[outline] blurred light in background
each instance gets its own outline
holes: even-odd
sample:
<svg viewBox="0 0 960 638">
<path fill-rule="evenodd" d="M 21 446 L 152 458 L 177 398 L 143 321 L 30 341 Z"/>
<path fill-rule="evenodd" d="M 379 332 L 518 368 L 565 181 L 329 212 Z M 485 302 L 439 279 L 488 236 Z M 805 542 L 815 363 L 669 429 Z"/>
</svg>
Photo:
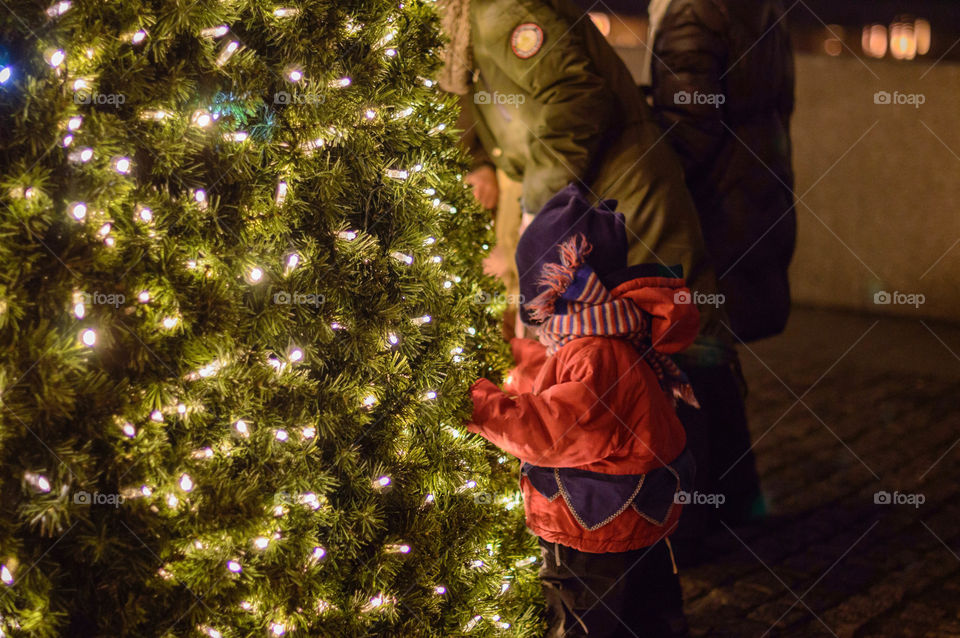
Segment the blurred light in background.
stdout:
<svg viewBox="0 0 960 638">
<path fill-rule="evenodd" d="M 886 55 L 887 49 L 887 30 L 885 26 L 881 24 L 874 24 L 863 27 L 862 44 L 863 53 L 871 57 L 878 58 L 882 58 Z"/>
</svg>

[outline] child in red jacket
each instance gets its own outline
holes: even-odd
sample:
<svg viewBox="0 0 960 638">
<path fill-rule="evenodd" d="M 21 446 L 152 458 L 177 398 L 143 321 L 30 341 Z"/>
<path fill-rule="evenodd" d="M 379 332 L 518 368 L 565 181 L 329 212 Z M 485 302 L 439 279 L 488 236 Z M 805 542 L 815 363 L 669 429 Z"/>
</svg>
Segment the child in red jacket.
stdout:
<svg viewBox="0 0 960 638">
<path fill-rule="evenodd" d="M 568 186 L 549 202 L 520 238 L 517 256 L 525 323 L 537 324 L 539 340 L 514 339 L 511 344 L 517 364 L 502 389 L 483 378 L 472 387 L 474 410 L 469 428 L 523 461 L 521 483 L 528 527 L 540 538 L 544 561 L 540 573 L 551 625 L 547 637 L 685 636 L 686 632 L 680 588 L 668 539 L 682 510 L 676 495 L 691 488 L 694 466 L 673 404 L 679 398 L 696 405 L 689 384 L 667 355 L 685 349 L 698 333 L 698 313 L 677 271 L 657 265 L 627 266 L 627 241 L 623 215 L 614 212 L 610 201 L 593 209 L 575 186 Z"/>
</svg>

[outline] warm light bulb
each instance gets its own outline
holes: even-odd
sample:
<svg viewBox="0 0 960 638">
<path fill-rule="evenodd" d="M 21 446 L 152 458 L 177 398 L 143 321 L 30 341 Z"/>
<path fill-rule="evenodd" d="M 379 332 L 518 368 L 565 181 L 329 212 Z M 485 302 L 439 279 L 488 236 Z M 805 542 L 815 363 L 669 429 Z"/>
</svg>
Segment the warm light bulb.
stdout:
<svg viewBox="0 0 960 638">
<path fill-rule="evenodd" d="M 134 426 L 128 422 L 122 426 L 123 433 L 127 436 L 133 438 L 136 434 L 136 430 Z"/>
<path fill-rule="evenodd" d="M 68 207 L 70 213 L 73 218 L 79 221 L 84 219 L 87 213 L 87 207 L 85 203 L 81 202 L 72 202 Z"/>
<path fill-rule="evenodd" d="M 276 431 L 275 436 L 276 439 L 282 442 L 288 440 L 288 434 L 284 429 L 280 429 Z"/>
<path fill-rule="evenodd" d="M 0 579 L 7 585 L 12 585 L 14 579 L 10 570 L 6 565 L 0 565 Z"/>
<path fill-rule="evenodd" d="M 280 636 L 284 635 L 286 630 L 284 625 L 281 623 L 273 623 L 271 626 L 272 633 L 276 636 Z"/>
<path fill-rule="evenodd" d="M 265 537 L 257 537 L 254 541 L 254 545 L 259 549 L 264 549 L 268 547 L 269 543 L 269 539 Z"/>
<path fill-rule="evenodd" d="M 302 429 L 301 434 L 304 439 L 309 439 L 313 438 L 316 434 L 315 428 L 311 426 L 307 426 Z"/>
<path fill-rule="evenodd" d="M 258 267 L 252 267 L 248 272 L 248 278 L 250 282 L 255 283 L 259 282 L 263 276 L 263 271 Z"/>
<path fill-rule="evenodd" d="M 141 221 L 147 223 L 151 222 L 153 218 L 153 214 L 151 209 L 145 207 L 139 206 L 137 211 L 137 215 Z"/>
<path fill-rule="evenodd" d="M 146 290 L 142 290 L 138 295 L 138 301 L 142 303 L 148 303 L 150 300 L 150 293 Z"/>
<path fill-rule="evenodd" d="M 235 422 L 234 426 L 238 433 L 239 433 L 243 436 L 249 436 L 249 432 L 248 427 L 246 422 L 241 419 Z"/>
<path fill-rule="evenodd" d="M 311 556 L 314 561 L 318 561 L 324 558 L 326 554 L 326 550 L 321 547 L 317 546 L 313 548 Z"/>
<path fill-rule="evenodd" d="M 297 362 L 302 360 L 304 355 L 303 351 L 297 348 L 292 350 L 288 356 L 289 361 L 293 362 Z"/>
<path fill-rule="evenodd" d="M 372 109 L 367 109 L 365 113 L 365 117 L 370 120 L 374 119 L 376 116 L 376 112 Z"/>
<path fill-rule="evenodd" d="M 365 397 L 363 401 L 363 405 L 367 407 L 372 407 L 376 402 L 376 397 L 372 395 L 369 395 Z"/>
<path fill-rule="evenodd" d="M 81 337 L 82 342 L 87 346 L 91 347 L 95 345 L 97 338 L 96 332 L 92 329 L 87 329 L 82 332 Z"/>
<path fill-rule="evenodd" d="M 163 413 L 159 410 L 155 410 L 151 412 L 150 417 L 152 421 L 157 422 L 161 422 L 164 420 Z"/>
<path fill-rule="evenodd" d="M 65 54 L 62 49 L 55 49 L 51 48 L 46 51 L 44 56 L 46 61 L 50 66 L 55 68 L 61 65 L 65 58 Z"/>
<path fill-rule="evenodd" d="M 230 41 L 221 49 L 216 62 L 218 66 L 225 64 L 236 51 L 239 47 L 239 42 L 235 41 Z"/>
<path fill-rule="evenodd" d="M 67 124 L 67 128 L 72 131 L 77 131 L 81 126 L 84 119 L 80 116 L 74 116 L 69 119 Z"/>
<path fill-rule="evenodd" d="M 147 37 L 147 32 L 143 30 L 138 30 L 131 36 L 131 40 L 134 44 L 138 44 L 142 42 Z"/>
<path fill-rule="evenodd" d="M 195 125 L 202 128 L 208 126 L 212 122 L 212 118 L 209 112 L 204 109 L 198 109 L 192 114 L 191 120 Z"/>
<path fill-rule="evenodd" d="M 211 37 L 216 38 L 221 37 L 227 33 L 230 29 L 225 25 L 219 25 L 219 26 L 202 29 L 199 34 L 204 37 Z"/>
<path fill-rule="evenodd" d="M 178 319 L 175 317 L 166 317 L 162 320 L 162 324 L 165 329 L 173 329 L 178 323 Z"/>
<path fill-rule="evenodd" d="M 189 475 L 185 473 L 180 477 L 179 484 L 180 487 L 183 491 L 188 492 L 192 491 L 194 484 L 192 479 Z"/>
</svg>

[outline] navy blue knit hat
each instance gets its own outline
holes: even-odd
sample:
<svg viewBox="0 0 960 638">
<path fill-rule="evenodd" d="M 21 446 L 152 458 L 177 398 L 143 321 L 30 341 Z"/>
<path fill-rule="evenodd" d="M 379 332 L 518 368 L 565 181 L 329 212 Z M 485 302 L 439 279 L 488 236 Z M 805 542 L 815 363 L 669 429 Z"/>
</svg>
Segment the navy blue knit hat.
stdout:
<svg viewBox="0 0 960 638">
<path fill-rule="evenodd" d="M 628 245 L 624 215 L 614 211 L 617 204 L 615 200 L 604 200 L 595 207 L 590 205 L 579 186 L 570 184 L 551 198 L 520 237 L 516 251 L 516 262 L 518 270 L 521 299 L 525 302 L 531 301 L 547 288 L 540 283 L 545 263 L 561 263 L 559 244 L 581 233 L 592 247 L 585 261 L 605 284 L 607 276 L 623 271 L 627 265 Z M 521 319 L 528 324 L 534 324 L 526 307 L 521 303 Z"/>
</svg>

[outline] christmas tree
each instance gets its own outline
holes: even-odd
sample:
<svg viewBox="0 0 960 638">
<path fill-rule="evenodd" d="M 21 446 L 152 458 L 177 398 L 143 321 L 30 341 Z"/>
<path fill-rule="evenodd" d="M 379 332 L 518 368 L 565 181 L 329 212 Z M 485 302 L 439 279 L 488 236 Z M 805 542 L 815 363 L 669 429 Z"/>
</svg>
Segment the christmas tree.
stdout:
<svg viewBox="0 0 960 638">
<path fill-rule="evenodd" d="M 516 465 L 461 427 L 471 408 L 467 387 L 480 375 L 497 375 L 506 362 L 494 311 L 484 300 L 499 297 L 480 269 L 492 232 L 460 179 L 466 165 L 456 137 L 454 101 L 433 86 L 442 42 L 433 5 L 415 0 L 307 0 L 283 6 L 249 0 L 82 0 L 41 7 L 31 0 L 11 0 L 0 19 L 0 264 L 0 634 L 12 636 L 526 636 L 538 633 L 534 545 L 522 529 Z"/>
</svg>

